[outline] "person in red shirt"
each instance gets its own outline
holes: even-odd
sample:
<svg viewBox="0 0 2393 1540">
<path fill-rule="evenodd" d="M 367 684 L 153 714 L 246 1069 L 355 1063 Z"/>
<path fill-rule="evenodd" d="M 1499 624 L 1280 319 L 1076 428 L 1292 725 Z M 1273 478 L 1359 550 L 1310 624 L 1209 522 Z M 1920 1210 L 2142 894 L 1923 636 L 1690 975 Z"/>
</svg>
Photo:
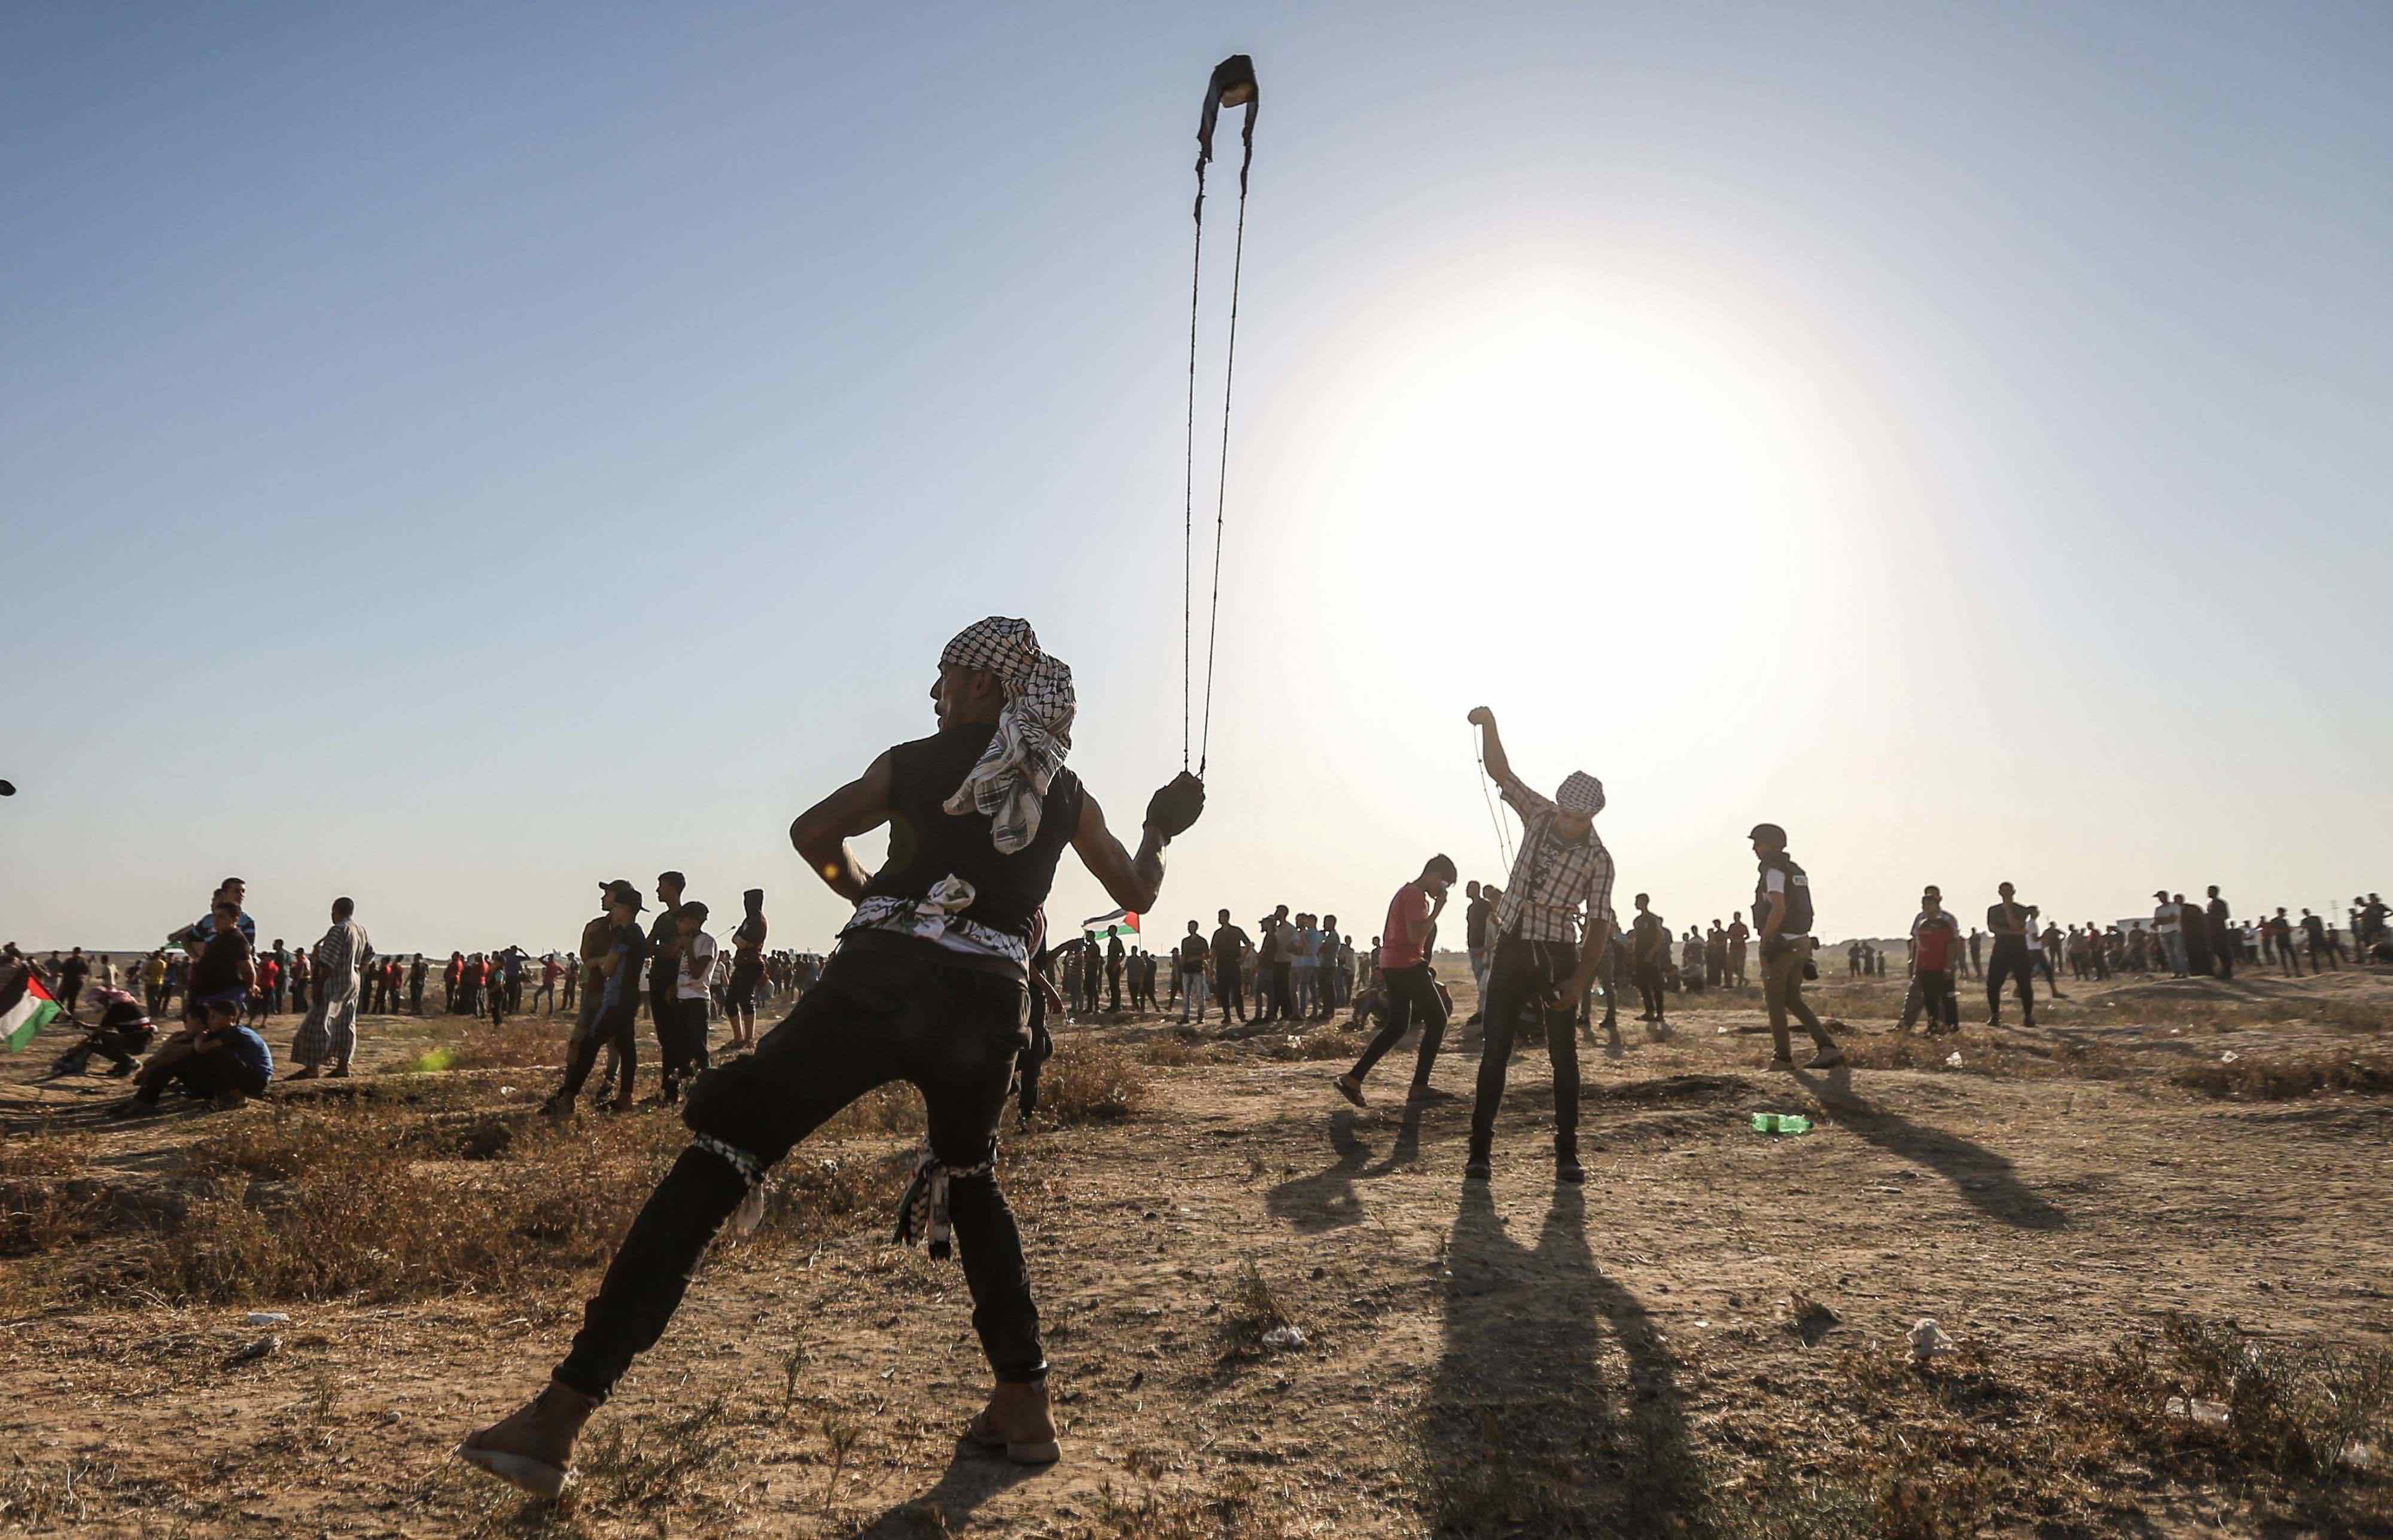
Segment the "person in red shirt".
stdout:
<svg viewBox="0 0 2393 1540">
<path fill-rule="evenodd" d="M 281 978 L 281 966 L 270 954 L 261 954 L 258 959 L 259 993 L 252 1001 L 252 1017 L 259 1021 L 270 1021 Z"/>
<path fill-rule="evenodd" d="M 1361 1085 L 1372 1067 L 1404 1038 L 1417 1015 L 1423 1028 L 1408 1103 L 1419 1103 L 1430 1099 L 1430 1077 L 1448 1016 L 1428 964 L 1436 923 L 1458 873 L 1453 861 L 1443 854 L 1432 856 L 1417 879 L 1400 886 L 1392 899 L 1381 938 L 1380 968 L 1387 1006 L 1387 1021 L 1351 1070 L 1333 1082 L 1340 1094 L 1357 1107 L 1366 1105 Z"/>
<path fill-rule="evenodd" d="M 457 996 L 463 977 L 464 964 L 462 953 L 453 951 L 444 971 L 444 1012 L 454 1014 L 457 1011 Z"/>
<path fill-rule="evenodd" d="M 1957 1031 L 1959 1024 L 1955 976 L 1963 944 L 1955 919 L 1942 907 L 1940 890 L 1931 884 L 1923 892 L 1921 912 L 1916 918 L 1911 933 L 1914 981 L 1905 1001 L 1898 1030 L 1909 1032 L 1923 1004 L 1927 1010 L 1930 1035 L 1942 1030 Z"/>
</svg>

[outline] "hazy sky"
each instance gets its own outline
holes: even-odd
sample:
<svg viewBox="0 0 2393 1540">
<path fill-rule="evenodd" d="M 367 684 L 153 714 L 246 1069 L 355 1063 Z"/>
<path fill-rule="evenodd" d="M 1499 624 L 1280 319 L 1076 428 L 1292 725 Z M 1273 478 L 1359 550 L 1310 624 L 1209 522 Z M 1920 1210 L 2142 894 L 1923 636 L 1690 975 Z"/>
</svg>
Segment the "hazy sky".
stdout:
<svg viewBox="0 0 2393 1540">
<path fill-rule="evenodd" d="M 1496 861 L 1463 713 L 1491 704 L 1531 780 L 1600 774 L 1621 883 L 1683 927 L 1745 904 L 1753 820 L 1782 821 L 1814 878 L 1824 934 L 1899 933 L 1927 880 L 1969 912 L 2007 876 L 2059 920 L 2138 913 L 2155 883 L 2297 908 L 2393 884 L 2384 681 L 2393 445 L 2393 132 L 2384 110 L 2393 18 L 2386 6 L 602 6 L 11 5 L 0 18 L 0 524 L 13 592 L 0 828 L 0 934 L 32 945 L 149 945 L 236 871 L 268 934 L 314 935 L 339 892 L 386 949 L 569 944 L 603 878 L 682 867 L 718 912 L 764 885 L 779 943 L 822 946 L 843 912 L 786 845 L 794 813 L 930 721 L 925 693 L 944 639 L 983 613 L 1024 614 L 1080 680 L 1075 764 L 1124 829 L 1179 761 L 1182 454 L 1193 128 L 1210 66 L 1244 49 L 1261 72 L 1208 818 L 1179 846 L 1151 935 L 1284 901 L 1376 930 L 1390 890 L 1440 848 L 1483 877 Z M 1052 909 L 1067 921 L 1109 907 L 1070 861 Z M 1211 207 L 1218 303 L 1236 178 L 1220 173 Z"/>
</svg>

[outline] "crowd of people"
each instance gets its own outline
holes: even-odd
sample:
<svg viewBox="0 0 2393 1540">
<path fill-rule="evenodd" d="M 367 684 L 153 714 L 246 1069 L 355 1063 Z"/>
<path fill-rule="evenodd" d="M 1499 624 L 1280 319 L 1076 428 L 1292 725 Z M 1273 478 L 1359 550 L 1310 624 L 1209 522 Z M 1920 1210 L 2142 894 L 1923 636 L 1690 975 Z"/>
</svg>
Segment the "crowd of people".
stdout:
<svg viewBox="0 0 2393 1540">
<path fill-rule="evenodd" d="M 95 1058 L 110 1062 L 109 1075 L 135 1080 L 127 1113 L 153 1109 L 170 1087 L 211 1102 L 261 1094 L 275 1078 L 276 1061 L 263 1033 L 279 1013 L 301 1017 L 287 1049 L 287 1082 L 350 1076 L 361 1015 L 425 1015 L 432 964 L 425 954 L 377 954 L 348 897 L 334 899 L 324 936 L 307 947 L 258 946 L 244 881 L 234 876 L 217 885 L 205 913 L 120 972 L 111 955 L 72 947 L 43 960 L 8 945 L 0 965 L 0 1001 L 12 1001 L 36 981 L 84 1036 L 53 1062 L 51 1078 L 85 1074 Z M 706 936 L 686 967 L 673 951 L 659 951 L 664 964 L 688 972 L 662 1010 L 660 1038 L 675 1043 L 674 1069 L 704 1057 L 703 1026 L 696 1049 L 687 1048 L 693 999 L 703 1022 L 728 1022 L 734 1047 L 753 1042 L 755 1008 L 803 988 L 821 964 L 820 957 L 763 949 L 762 892 L 752 889 L 750 918 L 719 957 Z M 532 957 L 512 945 L 483 953 L 452 952 L 442 971 L 438 1013 L 468 1015 L 503 1026 L 509 1015 L 576 1013 L 578 995 L 605 970 L 569 951 Z M 643 956 L 636 1006 L 654 1013 L 667 996 L 646 986 L 652 962 Z M 177 1019 L 180 1028 L 160 1042 L 157 1022 Z M 626 1097 L 632 1081 L 627 1063 L 621 1076 Z M 595 1000 L 577 1019 L 586 1030 Z"/>
</svg>

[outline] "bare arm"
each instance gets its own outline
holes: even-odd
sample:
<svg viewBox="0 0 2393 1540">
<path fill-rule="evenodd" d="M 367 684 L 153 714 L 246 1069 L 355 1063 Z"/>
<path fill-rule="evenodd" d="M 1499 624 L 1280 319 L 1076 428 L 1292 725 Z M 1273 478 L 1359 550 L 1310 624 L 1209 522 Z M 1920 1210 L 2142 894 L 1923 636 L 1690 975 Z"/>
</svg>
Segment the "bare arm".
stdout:
<svg viewBox="0 0 2393 1540">
<path fill-rule="evenodd" d="M 1769 911 L 1763 921 L 1760 937 L 1765 951 L 1777 934 L 1785 915 L 1786 907 L 1786 895 L 1781 892 L 1769 894 Z"/>
<path fill-rule="evenodd" d="M 860 901 L 870 877 L 860 866 L 847 842 L 885 823 L 890 816 L 892 776 L 890 757 L 884 751 L 859 777 L 843 786 L 798 816 L 790 828 L 791 844 L 830 889 L 852 903 Z"/>
<path fill-rule="evenodd" d="M 1481 758 L 1490 777 L 1499 782 L 1511 776 L 1509 762 L 1502 745 L 1494 713 L 1486 707 L 1477 707 L 1470 713 L 1469 720 L 1481 728 Z"/>
<path fill-rule="evenodd" d="M 1110 830 L 1096 799 L 1084 791 L 1080 817 L 1073 837 L 1073 847 L 1085 866 L 1117 903 L 1131 912 L 1146 914 L 1158 894 L 1164 873 L 1161 851 L 1168 841 L 1154 825 L 1144 826 L 1138 853 L 1133 856 Z"/>
</svg>

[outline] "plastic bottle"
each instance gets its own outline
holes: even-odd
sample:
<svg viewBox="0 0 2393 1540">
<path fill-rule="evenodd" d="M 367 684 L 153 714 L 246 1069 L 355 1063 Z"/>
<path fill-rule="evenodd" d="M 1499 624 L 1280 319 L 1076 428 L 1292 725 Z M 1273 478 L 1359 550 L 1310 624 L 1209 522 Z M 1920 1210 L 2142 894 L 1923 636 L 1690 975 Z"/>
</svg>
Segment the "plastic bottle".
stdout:
<svg viewBox="0 0 2393 1540">
<path fill-rule="evenodd" d="M 1808 1118 L 1798 1115 L 1783 1115 L 1772 1113 L 1757 1113 L 1752 1115 L 1752 1127 L 1754 1131 L 1773 1134 L 1801 1134 L 1810 1131 L 1811 1126 Z"/>
</svg>

